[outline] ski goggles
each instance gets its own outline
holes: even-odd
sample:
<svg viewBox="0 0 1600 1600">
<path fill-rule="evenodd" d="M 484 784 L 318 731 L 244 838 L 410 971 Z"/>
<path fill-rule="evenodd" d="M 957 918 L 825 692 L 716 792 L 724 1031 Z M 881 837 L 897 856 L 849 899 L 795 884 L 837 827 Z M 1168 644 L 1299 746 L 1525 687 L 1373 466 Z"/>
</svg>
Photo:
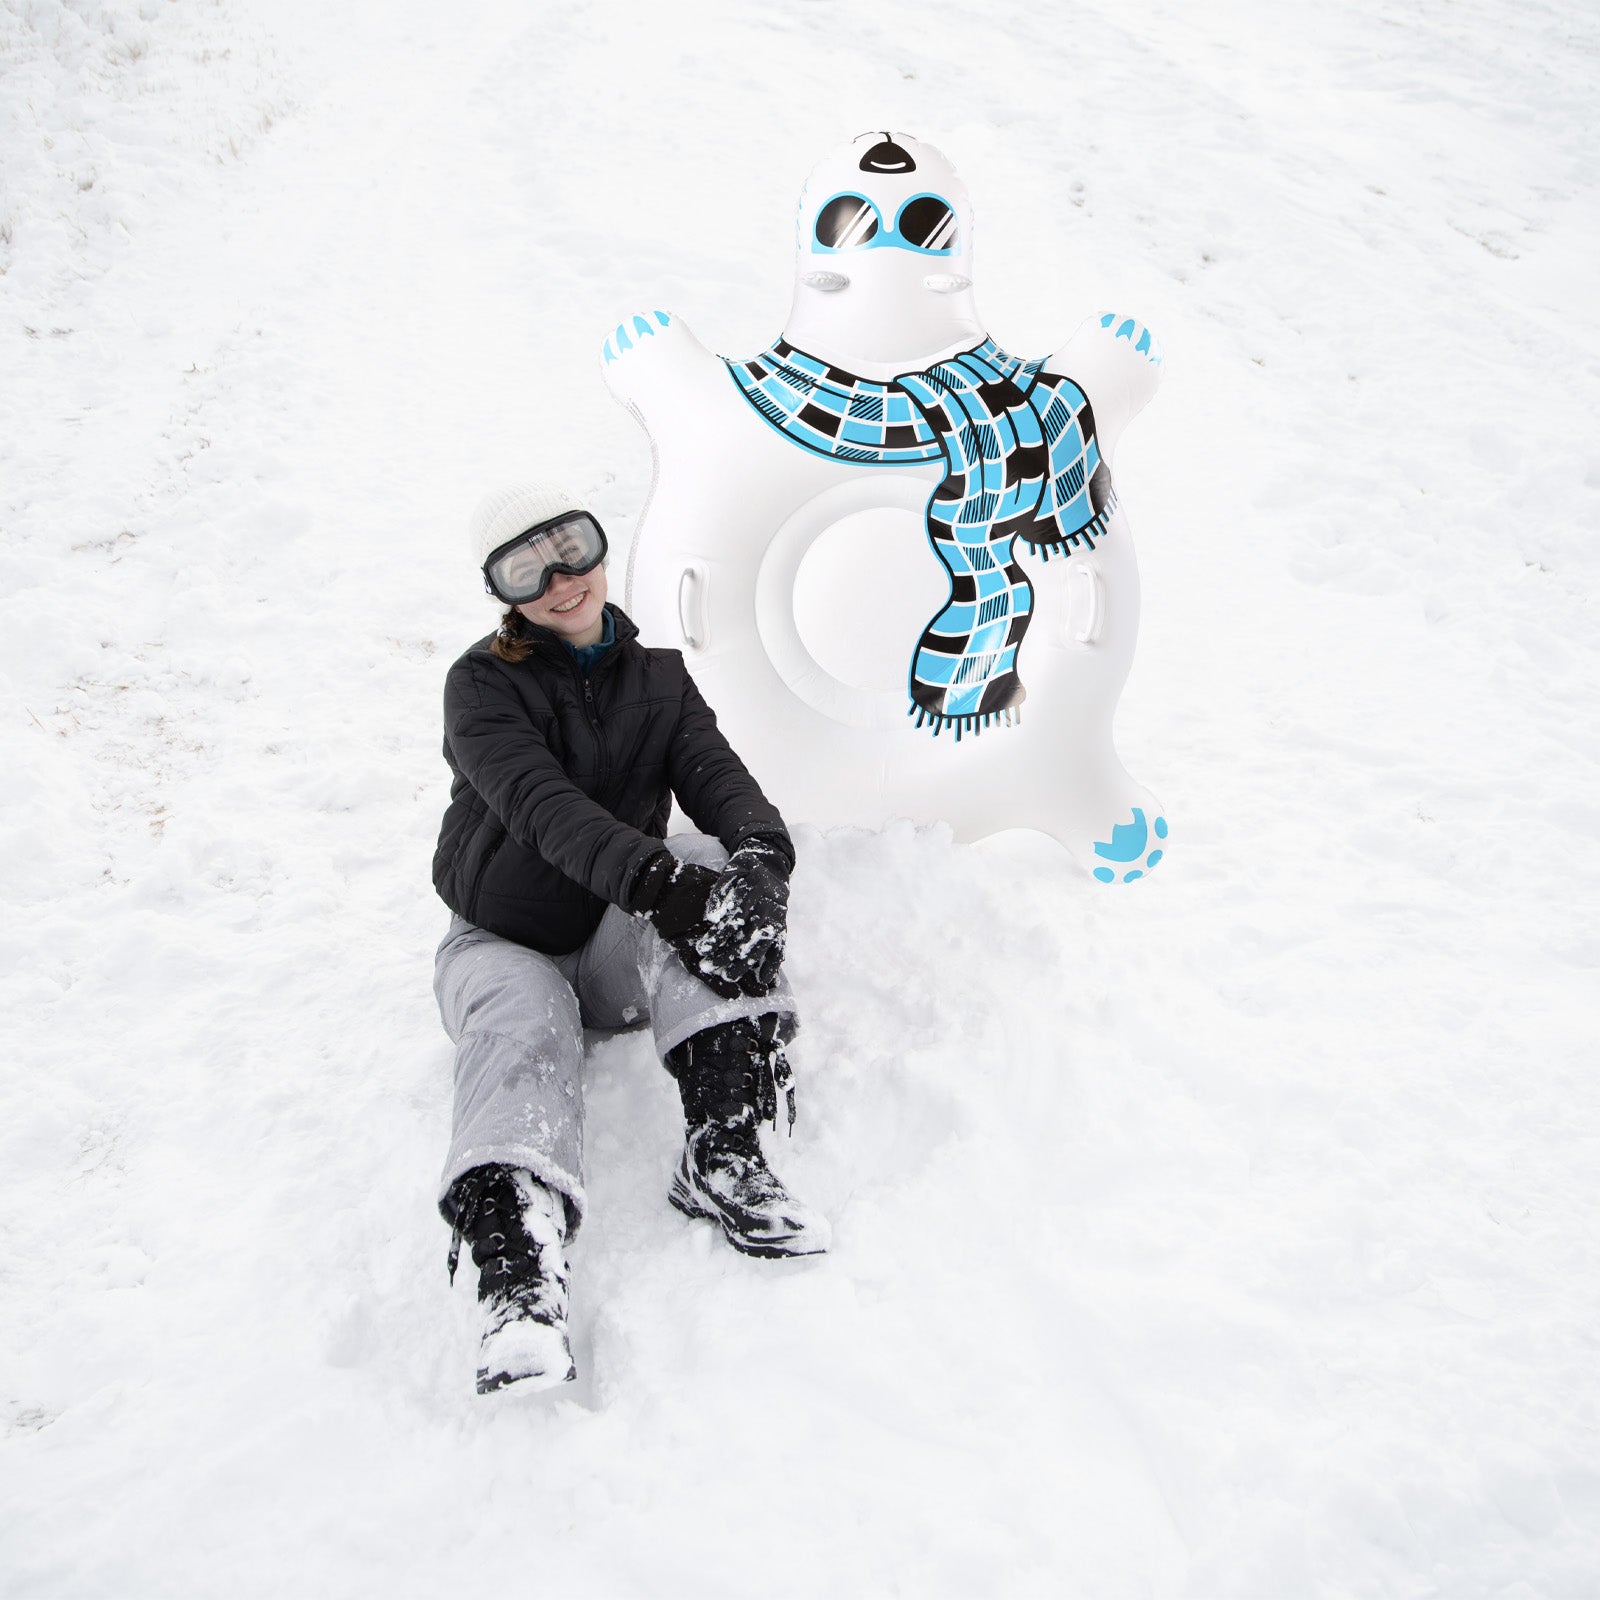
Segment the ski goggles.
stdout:
<svg viewBox="0 0 1600 1600">
<path fill-rule="evenodd" d="M 949 255 L 959 247 L 958 222 L 954 208 L 942 198 L 930 193 L 911 197 L 900 206 L 892 228 L 885 229 L 881 212 L 872 200 L 859 194 L 845 192 L 827 201 L 818 212 L 814 226 L 813 251 L 831 253 L 864 248 L 895 247 L 933 255 Z"/>
<path fill-rule="evenodd" d="M 522 605 L 541 598 L 555 574 L 583 575 L 598 566 L 608 552 L 607 540 L 599 523 L 588 512 L 567 512 L 524 531 L 495 549 L 483 564 L 486 591 L 509 605 Z"/>
</svg>

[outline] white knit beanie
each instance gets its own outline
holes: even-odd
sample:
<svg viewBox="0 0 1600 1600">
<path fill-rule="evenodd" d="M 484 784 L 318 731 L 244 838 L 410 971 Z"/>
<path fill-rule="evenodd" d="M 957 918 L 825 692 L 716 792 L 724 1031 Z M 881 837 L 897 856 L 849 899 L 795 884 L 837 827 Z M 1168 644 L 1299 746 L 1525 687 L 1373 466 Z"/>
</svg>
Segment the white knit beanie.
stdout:
<svg viewBox="0 0 1600 1600">
<path fill-rule="evenodd" d="M 476 565 L 480 570 L 491 553 L 520 533 L 569 511 L 589 511 L 582 499 L 559 487 L 523 482 L 491 492 L 476 507 L 468 522 L 468 541 Z"/>
</svg>

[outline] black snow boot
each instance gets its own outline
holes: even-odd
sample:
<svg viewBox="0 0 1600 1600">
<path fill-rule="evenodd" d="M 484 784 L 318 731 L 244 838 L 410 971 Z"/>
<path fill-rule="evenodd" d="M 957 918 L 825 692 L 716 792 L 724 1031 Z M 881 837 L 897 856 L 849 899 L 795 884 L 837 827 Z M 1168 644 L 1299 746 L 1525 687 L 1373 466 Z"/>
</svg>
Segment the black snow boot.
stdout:
<svg viewBox="0 0 1600 1600">
<path fill-rule="evenodd" d="M 528 1170 L 488 1164 L 468 1171 L 452 1187 L 446 1209 L 455 1229 L 448 1265 L 453 1282 L 462 1239 L 467 1241 L 479 1273 L 478 1298 L 484 1314 L 477 1383 L 479 1393 L 489 1393 L 515 1383 L 529 1390 L 553 1386 L 576 1377 L 567 1334 L 569 1275 L 564 1250 L 566 1221 L 564 1197 L 536 1180 Z"/>
<path fill-rule="evenodd" d="M 678 1081 L 687 1127 L 685 1150 L 668 1194 L 672 1204 L 687 1215 L 716 1221 L 731 1244 L 749 1255 L 771 1257 L 819 1254 L 828 1249 L 831 1231 L 826 1218 L 789 1193 L 768 1166 L 758 1137 L 761 1120 L 776 1120 L 779 1092 L 787 1091 L 789 1122 L 793 1122 L 793 1097 L 777 1014 L 741 1019 L 702 1030 L 667 1053 L 666 1064 Z"/>
</svg>

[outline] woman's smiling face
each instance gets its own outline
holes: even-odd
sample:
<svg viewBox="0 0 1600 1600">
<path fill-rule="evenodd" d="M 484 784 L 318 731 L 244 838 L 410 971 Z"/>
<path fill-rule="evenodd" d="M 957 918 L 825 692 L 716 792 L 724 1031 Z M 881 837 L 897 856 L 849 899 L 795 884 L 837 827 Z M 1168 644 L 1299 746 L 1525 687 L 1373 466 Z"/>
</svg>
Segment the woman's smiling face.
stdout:
<svg viewBox="0 0 1600 1600">
<path fill-rule="evenodd" d="M 578 648 L 598 643 L 603 633 L 603 609 L 607 594 L 605 566 L 597 565 L 588 572 L 580 575 L 558 572 L 553 574 L 543 595 L 536 600 L 522 604 L 516 608 L 529 622 L 558 634 L 566 642 Z"/>
</svg>

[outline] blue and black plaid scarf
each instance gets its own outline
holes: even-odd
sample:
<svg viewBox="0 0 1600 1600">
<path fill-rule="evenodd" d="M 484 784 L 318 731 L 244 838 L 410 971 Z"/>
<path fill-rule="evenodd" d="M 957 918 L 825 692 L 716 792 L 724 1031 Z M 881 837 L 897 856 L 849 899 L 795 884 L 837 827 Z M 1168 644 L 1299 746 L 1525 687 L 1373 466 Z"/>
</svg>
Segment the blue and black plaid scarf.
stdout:
<svg viewBox="0 0 1600 1600">
<path fill-rule="evenodd" d="M 1043 559 L 1096 545 L 1117 505 L 1109 470 L 1100 457 L 1089 401 L 1071 380 L 1041 371 L 1045 357 L 1023 363 L 988 341 L 923 371 L 906 373 L 887 383 L 859 378 L 779 341 L 755 360 L 725 363 L 744 396 L 791 443 L 835 459 L 867 465 L 899 465 L 943 459 L 947 467 L 928 504 L 928 539 L 951 579 L 950 599 L 922 633 L 909 674 L 910 708 L 920 726 L 978 732 L 996 718 L 1012 722 L 1026 694 L 1016 663 L 1031 615 L 1033 589 L 1013 553 L 1017 536 Z"/>
</svg>

